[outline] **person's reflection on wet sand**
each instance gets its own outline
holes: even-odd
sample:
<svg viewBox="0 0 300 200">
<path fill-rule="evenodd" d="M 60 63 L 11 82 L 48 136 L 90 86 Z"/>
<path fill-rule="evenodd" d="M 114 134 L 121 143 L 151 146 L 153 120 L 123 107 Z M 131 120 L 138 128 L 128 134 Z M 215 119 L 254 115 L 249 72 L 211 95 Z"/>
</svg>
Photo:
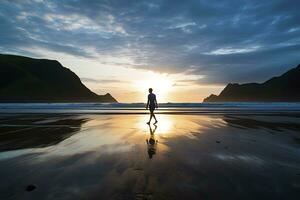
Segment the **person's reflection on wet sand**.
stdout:
<svg viewBox="0 0 300 200">
<path fill-rule="evenodd" d="M 150 134 L 150 138 L 148 139 L 146 139 L 147 144 L 147 148 L 149 159 L 151 159 L 156 152 L 158 140 L 155 139 L 155 135 L 154 134 L 157 128 L 157 125 L 154 125 L 155 128 L 153 130 L 150 124 L 149 126 Z"/>
</svg>

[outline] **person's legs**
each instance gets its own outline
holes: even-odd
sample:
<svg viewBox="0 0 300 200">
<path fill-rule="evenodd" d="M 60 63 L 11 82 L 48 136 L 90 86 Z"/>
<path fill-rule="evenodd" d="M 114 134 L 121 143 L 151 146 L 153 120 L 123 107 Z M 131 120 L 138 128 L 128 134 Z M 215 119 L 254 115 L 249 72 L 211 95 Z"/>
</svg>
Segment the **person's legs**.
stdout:
<svg viewBox="0 0 300 200">
<path fill-rule="evenodd" d="M 150 124 L 151 120 L 153 116 L 153 110 L 150 109 L 150 118 L 148 122 L 146 123 L 149 124 Z"/>
<path fill-rule="evenodd" d="M 155 124 L 158 122 L 154 113 L 153 111 L 153 116 L 155 120 L 155 121 L 154 125 Z"/>
</svg>

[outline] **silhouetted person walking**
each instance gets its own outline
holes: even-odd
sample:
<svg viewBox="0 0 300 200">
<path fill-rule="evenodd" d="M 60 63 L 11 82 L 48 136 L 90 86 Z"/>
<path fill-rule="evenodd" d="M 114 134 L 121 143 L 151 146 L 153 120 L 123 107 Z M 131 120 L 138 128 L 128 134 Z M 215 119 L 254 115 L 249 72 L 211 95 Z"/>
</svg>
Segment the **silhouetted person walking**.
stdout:
<svg viewBox="0 0 300 200">
<path fill-rule="evenodd" d="M 153 92 L 152 94 L 153 90 L 152 88 L 149 88 L 149 92 L 148 99 L 146 107 L 147 110 L 149 107 L 150 113 L 150 118 L 148 123 L 147 121 L 147 124 L 151 124 L 150 123 L 153 116 L 155 120 L 154 124 L 156 124 L 158 122 L 154 114 L 155 107 L 156 108 L 158 108 L 157 99 L 156 101 L 156 96 Z"/>
</svg>

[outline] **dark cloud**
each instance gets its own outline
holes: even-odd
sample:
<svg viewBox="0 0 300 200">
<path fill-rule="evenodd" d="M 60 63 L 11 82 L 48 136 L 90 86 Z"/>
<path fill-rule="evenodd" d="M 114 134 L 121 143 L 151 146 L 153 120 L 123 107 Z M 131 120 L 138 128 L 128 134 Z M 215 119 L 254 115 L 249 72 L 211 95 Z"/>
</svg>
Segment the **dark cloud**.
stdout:
<svg viewBox="0 0 300 200">
<path fill-rule="evenodd" d="M 0 26 L 1 30 L 0 45 L 1 52 L 14 52 L 24 54 L 35 53 L 28 51 L 32 46 L 82 57 L 93 58 L 100 56 L 127 57 L 134 61 L 132 64 L 115 62 L 121 65 L 172 73 L 184 72 L 204 76 L 199 82 L 210 84 L 223 84 L 229 82 L 263 81 L 269 77 L 283 72 L 299 63 L 300 43 L 300 14 L 298 10 L 300 2 L 291 0 L 254 1 L 238 0 L 225 1 L 215 0 L 192 0 L 188 1 L 174 0 L 136 1 L 111 0 L 100 1 L 96 0 L 86 1 L 57 0 L 57 1 L 28 0 L 24 1 L 1 1 L 0 14 Z"/>
</svg>

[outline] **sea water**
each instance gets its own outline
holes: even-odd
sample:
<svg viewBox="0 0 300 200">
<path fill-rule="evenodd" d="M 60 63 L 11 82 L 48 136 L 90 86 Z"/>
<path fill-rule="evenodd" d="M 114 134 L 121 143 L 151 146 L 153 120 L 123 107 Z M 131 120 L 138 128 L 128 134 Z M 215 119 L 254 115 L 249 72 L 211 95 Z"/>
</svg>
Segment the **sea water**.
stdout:
<svg viewBox="0 0 300 200">
<path fill-rule="evenodd" d="M 145 110 L 145 103 L 0 103 L 0 113 L 70 113 L 82 113 L 99 114 L 145 114 L 149 113 Z M 281 102 L 279 103 L 163 103 L 159 104 L 159 107 L 156 112 L 163 114 L 184 114 L 203 113 L 207 114 L 222 113 L 239 113 L 244 112 L 248 113 L 283 112 L 300 112 L 300 103 L 291 103 Z"/>
</svg>

